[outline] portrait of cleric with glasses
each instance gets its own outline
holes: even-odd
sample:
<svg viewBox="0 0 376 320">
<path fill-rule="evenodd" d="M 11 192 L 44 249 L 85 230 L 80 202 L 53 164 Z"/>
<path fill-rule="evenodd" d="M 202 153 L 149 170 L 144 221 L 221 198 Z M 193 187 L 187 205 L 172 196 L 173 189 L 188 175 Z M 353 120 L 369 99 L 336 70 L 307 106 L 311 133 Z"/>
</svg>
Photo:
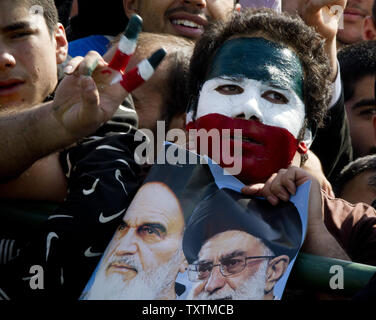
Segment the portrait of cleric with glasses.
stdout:
<svg viewBox="0 0 376 320">
<path fill-rule="evenodd" d="M 289 265 L 297 254 L 302 242 L 302 225 L 300 216 L 298 211 L 292 202 L 287 202 L 275 207 L 271 205 L 265 200 L 247 197 L 229 189 L 221 189 L 199 203 L 189 220 L 183 236 L 183 248 L 184 254 L 189 264 L 187 271 L 189 280 L 192 284 L 187 295 L 187 299 L 200 300 L 277 300 L 282 297 L 275 294 L 275 286 L 285 273 Z"/>
</svg>

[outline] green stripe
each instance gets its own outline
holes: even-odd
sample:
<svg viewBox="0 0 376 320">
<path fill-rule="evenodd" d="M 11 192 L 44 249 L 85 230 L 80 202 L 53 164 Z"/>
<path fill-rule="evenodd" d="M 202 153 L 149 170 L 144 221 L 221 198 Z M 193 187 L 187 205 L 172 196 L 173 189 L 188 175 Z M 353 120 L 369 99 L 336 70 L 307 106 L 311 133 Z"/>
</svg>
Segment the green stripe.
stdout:
<svg viewBox="0 0 376 320">
<path fill-rule="evenodd" d="M 297 55 L 288 48 L 274 42 L 261 38 L 237 38 L 226 41 L 214 57 L 209 73 L 206 79 L 207 80 L 223 76 L 237 77 L 244 77 L 264 82 L 274 86 L 295 91 L 303 102 L 303 69 Z"/>
</svg>

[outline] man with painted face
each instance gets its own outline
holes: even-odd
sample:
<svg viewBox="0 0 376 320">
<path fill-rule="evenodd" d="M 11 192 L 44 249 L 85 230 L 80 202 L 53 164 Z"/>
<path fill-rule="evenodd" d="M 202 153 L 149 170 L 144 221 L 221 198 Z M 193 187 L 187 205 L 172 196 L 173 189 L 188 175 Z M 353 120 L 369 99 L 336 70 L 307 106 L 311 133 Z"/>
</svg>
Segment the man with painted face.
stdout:
<svg viewBox="0 0 376 320">
<path fill-rule="evenodd" d="M 279 15 L 270 10 L 265 9 L 257 11 L 246 11 L 234 14 L 227 24 L 214 24 L 197 43 L 191 62 L 189 88 L 193 98 L 188 115 L 188 129 L 229 129 L 232 136 L 230 144 L 232 148 L 240 145 L 242 149 L 242 170 L 238 177 L 242 181 L 247 184 L 263 182 L 280 169 L 288 167 L 292 163 L 300 165 L 301 157 L 296 155 L 305 154 L 312 139 L 311 130 L 320 123 L 330 98 L 328 90 L 330 83 L 328 79 L 330 72 L 325 56 L 322 42 L 316 33 L 304 24 L 303 20 L 285 15 Z M 235 129 L 242 129 L 242 140 L 237 139 L 234 135 Z M 213 154 L 209 145 L 209 157 Z M 208 64 L 207 70 L 201 67 Z M 298 36 L 294 30 L 300 30 Z M 225 166 L 222 158 L 220 164 Z"/>
<path fill-rule="evenodd" d="M 268 9 L 238 12 L 225 24 L 215 24 L 205 32 L 196 45 L 190 68 L 189 92 L 192 98 L 190 106 L 187 129 L 229 129 L 233 134 L 237 128 L 242 130 L 242 141 L 233 136 L 232 145 L 241 144 L 243 152 L 242 157 L 242 170 L 238 177 L 243 182 L 257 186 L 257 182 L 265 182 L 279 171 L 292 165 L 300 166 L 311 139 L 310 129 L 320 125 L 325 111 L 330 100 L 329 88 L 330 84 L 329 77 L 330 71 L 323 47 L 323 40 L 299 18 L 283 14 L 279 15 Z M 318 217 L 308 229 L 306 251 L 313 253 L 345 259 L 349 259 Z M 321 201 L 316 198 L 309 203 L 316 206 L 311 209 L 321 213 Z M 275 205 L 278 201 L 269 193 L 266 198 Z M 289 194 L 285 192 L 279 196 L 286 202 L 289 198 Z M 255 194 L 251 187 L 242 191 L 246 193 Z M 209 156 L 214 151 L 209 149 Z M 320 191 L 319 185 L 314 186 Z"/>
</svg>

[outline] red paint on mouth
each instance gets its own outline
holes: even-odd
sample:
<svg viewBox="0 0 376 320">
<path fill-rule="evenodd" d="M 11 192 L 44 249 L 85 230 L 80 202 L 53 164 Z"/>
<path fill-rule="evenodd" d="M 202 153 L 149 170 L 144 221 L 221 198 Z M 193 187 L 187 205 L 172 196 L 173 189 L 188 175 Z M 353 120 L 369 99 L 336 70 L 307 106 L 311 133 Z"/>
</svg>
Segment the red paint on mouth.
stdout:
<svg viewBox="0 0 376 320">
<path fill-rule="evenodd" d="M 210 114 L 196 120 L 187 125 L 187 130 L 192 129 L 203 129 L 208 132 L 213 129 L 219 129 L 221 133 L 223 129 L 229 130 L 231 136 L 220 135 L 220 141 L 215 141 L 209 138 L 208 144 L 198 136 L 197 153 L 201 152 L 200 148 L 203 147 L 204 151 L 208 150 L 207 155 L 215 161 L 225 168 L 233 167 L 233 163 L 230 165 L 228 159 L 234 156 L 234 150 L 241 148 L 242 152 L 241 160 L 242 168 L 240 174 L 236 177 L 246 184 L 251 184 L 265 182 L 272 174 L 278 172 L 281 168 L 286 168 L 290 165 L 298 147 L 298 141 L 289 131 L 283 128 L 265 125 L 255 120 L 234 119 L 218 114 Z M 230 139 L 230 155 L 223 154 L 222 150 L 213 150 L 213 146 L 222 146 L 222 142 L 226 139 Z M 240 129 L 242 133 L 242 139 L 235 136 L 235 129 Z M 219 153 L 220 159 L 213 159 Z"/>
</svg>

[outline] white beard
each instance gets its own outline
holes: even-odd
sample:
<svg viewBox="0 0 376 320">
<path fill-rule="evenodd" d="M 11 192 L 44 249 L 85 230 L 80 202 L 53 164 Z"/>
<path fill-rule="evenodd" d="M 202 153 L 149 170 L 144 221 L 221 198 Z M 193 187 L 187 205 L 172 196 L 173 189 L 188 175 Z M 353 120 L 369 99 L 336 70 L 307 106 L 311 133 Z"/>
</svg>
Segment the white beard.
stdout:
<svg viewBox="0 0 376 320">
<path fill-rule="evenodd" d="M 154 269 L 144 271 L 137 255 L 125 256 L 120 259 L 137 270 L 137 275 L 131 280 L 124 281 L 123 276 L 117 272 L 106 276 L 105 269 L 108 264 L 102 263 L 95 276 L 93 284 L 87 293 L 85 300 L 153 300 L 165 298 L 173 285 L 175 285 L 175 281 L 177 274 L 176 269 L 181 256 L 181 250 L 178 250 L 170 260 L 165 264 Z"/>
<path fill-rule="evenodd" d="M 219 290 L 211 294 L 208 292 L 203 291 L 194 296 L 194 291 L 196 287 L 200 285 L 200 283 L 193 287 L 187 297 L 187 300 L 222 300 L 226 299 L 239 300 L 263 300 L 265 295 L 266 273 L 268 265 L 268 261 L 266 260 L 260 264 L 259 268 L 256 273 L 247 280 L 240 286 L 234 290 L 228 286 L 224 289 Z"/>
</svg>

